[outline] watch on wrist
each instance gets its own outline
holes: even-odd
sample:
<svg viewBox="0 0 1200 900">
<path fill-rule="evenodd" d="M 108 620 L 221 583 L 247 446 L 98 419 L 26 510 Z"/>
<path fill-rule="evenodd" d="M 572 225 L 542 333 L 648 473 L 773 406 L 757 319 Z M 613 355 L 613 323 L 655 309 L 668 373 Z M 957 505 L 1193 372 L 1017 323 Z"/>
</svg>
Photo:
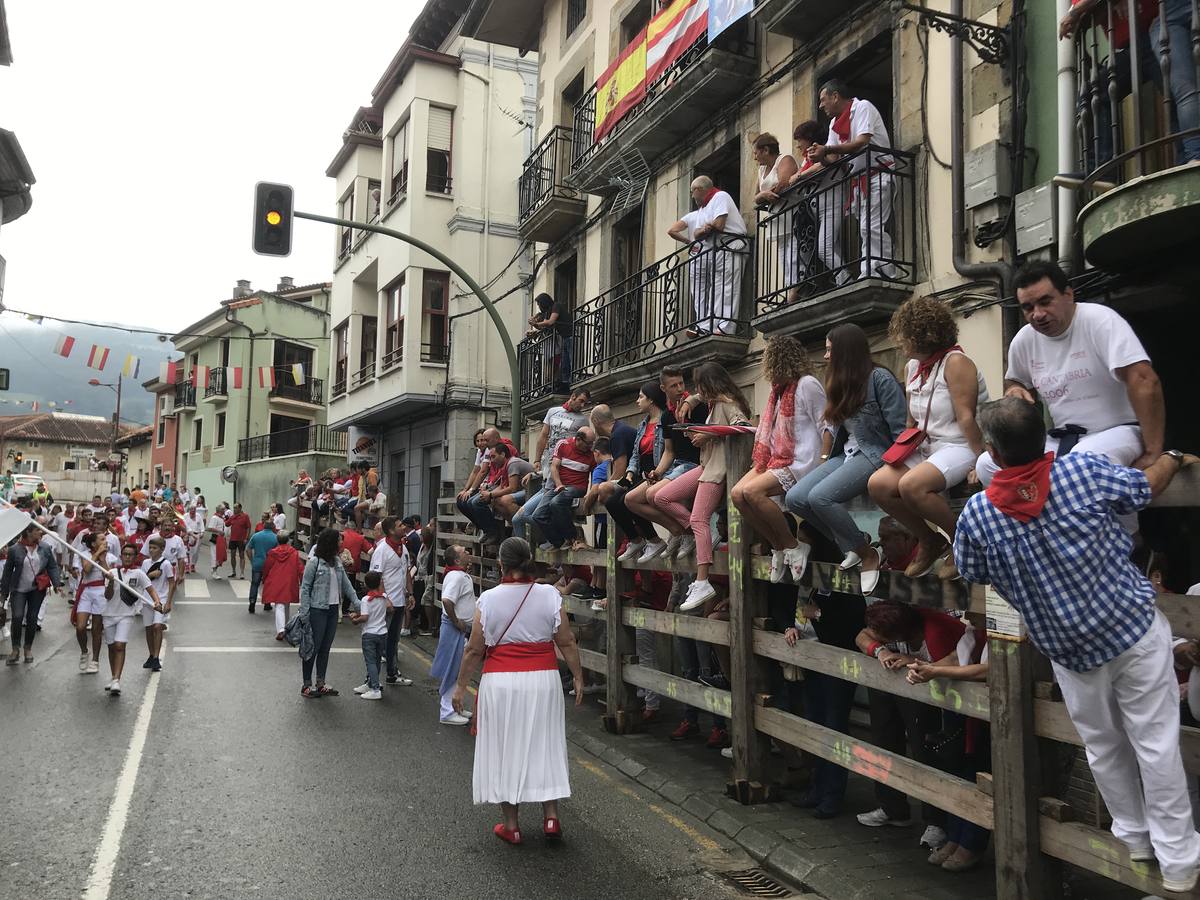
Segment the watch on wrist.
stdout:
<svg viewBox="0 0 1200 900">
<path fill-rule="evenodd" d="M 1180 468 L 1183 467 L 1185 459 L 1185 454 L 1181 451 L 1174 449 L 1164 450 L 1162 455 L 1170 457 L 1178 463 Z"/>
</svg>

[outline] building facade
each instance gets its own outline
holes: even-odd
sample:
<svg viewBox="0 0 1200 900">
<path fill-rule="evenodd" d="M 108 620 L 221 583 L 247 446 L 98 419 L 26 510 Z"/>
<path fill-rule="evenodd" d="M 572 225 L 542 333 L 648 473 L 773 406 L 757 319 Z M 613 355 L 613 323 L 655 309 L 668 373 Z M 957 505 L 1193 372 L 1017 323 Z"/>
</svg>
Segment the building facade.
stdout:
<svg viewBox="0 0 1200 900">
<path fill-rule="evenodd" d="M 170 484 L 175 475 L 177 462 L 177 431 L 178 421 L 173 409 L 175 397 L 175 383 L 164 383 L 156 376 L 141 385 L 155 396 L 155 407 L 149 476 L 149 480 L 152 488 L 164 484 Z"/>
<path fill-rule="evenodd" d="M 154 424 L 135 429 L 122 436 L 116 443 L 117 450 L 123 454 L 121 486 L 130 490 L 149 484 L 153 485 L 153 468 L 152 459 L 154 447 Z"/>
<path fill-rule="evenodd" d="M 98 493 L 106 496 L 114 480 L 107 463 L 113 438 L 113 423 L 105 417 L 55 412 L 0 417 L 0 466 L 15 473 L 40 476 L 55 499 L 69 502 L 88 500 Z M 133 430 L 133 426 L 121 426 L 121 437 Z M 116 487 L 122 487 L 124 482 L 117 480 Z"/>
<path fill-rule="evenodd" d="M 371 105 L 357 111 L 326 174 L 336 181 L 337 216 L 413 234 L 462 265 L 492 296 L 515 343 L 528 317 L 529 291 L 520 286 L 530 264 L 518 233 L 518 194 L 515 176 L 531 147 L 537 63 L 533 57 L 461 36 L 460 24 L 466 0 L 430 0 L 373 91 Z M 508 423 L 513 378 L 493 325 L 477 298 L 439 261 L 415 247 L 382 235 L 342 228 L 337 232 L 332 290 L 329 419 L 335 429 L 358 428 L 375 437 L 380 471 L 394 512 L 433 515 L 437 496 L 466 475 L 474 460 L 473 434 L 480 426 Z"/>
</svg>

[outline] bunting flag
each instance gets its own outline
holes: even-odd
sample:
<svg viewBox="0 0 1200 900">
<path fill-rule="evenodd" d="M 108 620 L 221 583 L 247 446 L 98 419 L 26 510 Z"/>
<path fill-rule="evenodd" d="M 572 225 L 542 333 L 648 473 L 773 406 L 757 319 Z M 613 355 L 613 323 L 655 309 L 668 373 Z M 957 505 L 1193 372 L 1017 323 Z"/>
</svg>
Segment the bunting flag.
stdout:
<svg viewBox="0 0 1200 900">
<path fill-rule="evenodd" d="M 290 368 L 293 379 L 296 386 L 300 386 L 305 384 L 304 364 L 293 364 Z"/>
<path fill-rule="evenodd" d="M 75 340 L 72 336 L 62 335 L 57 340 L 54 350 L 55 354 L 59 355 L 65 358 L 69 357 L 73 349 Z"/>
<path fill-rule="evenodd" d="M 243 367 L 226 367 L 227 387 L 239 390 L 243 388 Z"/>
<path fill-rule="evenodd" d="M 194 387 L 198 389 L 207 389 L 210 381 L 210 367 L 197 365 L 192 369 L 192 382 Z"/>
<path fill-rule="evenodd" d="M 165 384 L 174 384 L 178 378 L 179 372 L 179 367 L 178 363 L 168 361 L 160 363 L 159 372 L 159 381 Z"/>
<path fill-rule="evenodd" d="M 651 84 L 659 77 L 693 44 L 709 29 L 709 0 L 674 0 L 652 18 L 647 28 L 646 43 L 646 81 Z"/>
<path fill-rule="evenodd" d="M 39 410 L 39 401 L 32 401 L 31 406 L 32 412 L 37 413 Z"/>
<path fill-rule="evenodd" d="M 49 401 L 47 405 L 49 409 L 54 409 L 56 408 L 58 404 L 54 401 Z"/>
<path fill-rule="evenodd" d="M 646 29 L 643 29 L 613 62 L 597 81 L 595 107 L 595 140 L 602 140 L 623 116 L 645 97 L 647 52 Z"/>
<path fill-rule="evenodd" d="M 122 370 L 122 376 L 136 379 L 140 371 L 140 358 L 129 353 L 126 357 Z"/>
<path fill-rule="evenodd" d="M 274 389 L 276 385 L 276 378 L 274 368 L 270 366 L 260 366 L 258 369 L 258 379 L 260 388 L 265 388 Z"/>
<path fill-rule="evenodd" d="M 87 363 L 87 367 L 102 370 L 104 369 L 110 352 L 109 348 L 94 344 L 93 343 Z"/>
</svg>

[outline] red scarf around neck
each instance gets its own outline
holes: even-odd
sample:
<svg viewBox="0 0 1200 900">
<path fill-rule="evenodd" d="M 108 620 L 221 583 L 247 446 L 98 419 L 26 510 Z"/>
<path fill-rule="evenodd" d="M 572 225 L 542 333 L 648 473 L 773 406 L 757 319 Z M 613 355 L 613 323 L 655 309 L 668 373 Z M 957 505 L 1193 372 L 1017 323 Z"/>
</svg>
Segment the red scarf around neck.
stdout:
<svg viewBox="0 0 1200 900">
<path fill-rule="evenodd" d="M 705 193 L 700 204 L 701 208 L 705 207 L 719 191 L 717 187 L 712 187 Z"/>
<path fill-rule="evenodd" d="M 831 124 L 831 128 L 838 137 L 841 143 L 845 143 L 849 142 L 851 138 L 850 131 L 850 125 L 852 109 L 856 99 L 852 99 L 840 114 L 835 118 Z"/>
<path fill-rule="evenodd" d="M 402 555 L 406 547 L 405 539 L 401 538 L 399 541 L 395 541 L 389 536 L 385 536 L 385 541 L 390 548 L 398 555 Z"/>
<path fill-rule="evenodd" d="M 529 584 L 533 583 L 532 577 L 524 575 L 510 575 L 506 574 L 501 578 L 501 583 L 506 584 L 518 583 L 519 584 Z"/>
<path fill-rule="evenodd" d="M 1055 457 L 1054 452 L 1047 452 L 1042 458 L 1021 466 L 1001 468 L 994 476 L 986 491 L 987 496 L 994 506 L 1006 515 L 1026 523 L 1040 515 L 1049 495 L 1051 467 Z"/>
<path fill-rule="evenodd" d="M 465 572 L 465 568 L 462 566 L 445 566 L 443 570 L 444 573 L 456 572 Z"/>
<path fill-rule="evenodd" d="M 366 600 L 376 599 L 380 598 L 384 596 L 384 592 L 379 589 L 374 589 L 369 591 L 366 595 Z"/>
<path fill-rule="evenodd" d="M 956 344 L 933 354 L 926 359 L 918 361 L 918 366 L 910 383 L 917 382 L 919 388 L 924 386 L 928 377 L 936 366 L 947 356 L 954 351 L 962 352 L 962 347 Z"/>
</svg>

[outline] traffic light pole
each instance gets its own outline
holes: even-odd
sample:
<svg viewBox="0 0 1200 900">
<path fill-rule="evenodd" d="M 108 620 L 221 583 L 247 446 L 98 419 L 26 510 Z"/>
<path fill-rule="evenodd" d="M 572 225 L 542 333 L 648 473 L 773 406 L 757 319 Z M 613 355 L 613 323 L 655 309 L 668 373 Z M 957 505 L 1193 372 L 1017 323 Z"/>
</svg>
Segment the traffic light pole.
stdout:
<svg viewBox="0 0 1200 900">
<path fill-rule="evenodd" d="M 511 381 L 512 439 L 515 446 L 521 447 L 522 416 L 520 392 L 521 388 L 520 373 L 515 347 L 504 323 L 490 297 L 472 277 L 450 258 L 427 243 L 411 235 L 380 226 L 294 210 L 293 217 L 365 231 L 377 233 L 403 241 L 431 255 L 457 275 L 478 298 L 494 324 L 498 333 L 509 364 Z"/>
</svg>

